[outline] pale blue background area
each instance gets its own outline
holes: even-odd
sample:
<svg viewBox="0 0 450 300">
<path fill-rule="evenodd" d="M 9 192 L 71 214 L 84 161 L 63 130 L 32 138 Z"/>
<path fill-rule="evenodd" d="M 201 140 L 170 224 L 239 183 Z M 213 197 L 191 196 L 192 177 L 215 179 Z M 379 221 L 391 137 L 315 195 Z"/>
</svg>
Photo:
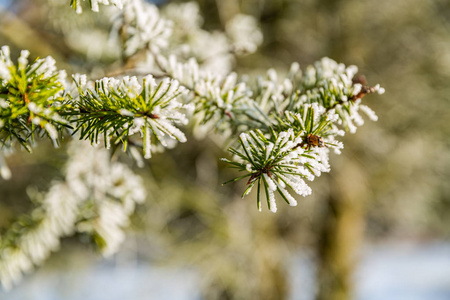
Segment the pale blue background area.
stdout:
<svg viewBox="0 0 450 300">
<path fill-rule="evenodd" d="M 434 243 L 417 247 L 410 244 L 397 245 L 395 244 L 387 245 L 370 249 L 363 261 L 356 279 L 359 284 L 358 287 L 357 300 L 433 300 L 450 300 L 450 244 L 446 243 Z"/>
<path fill-rule="evenodd" d="M 10 0 L 0 0 L 0 6 L 7 6 L 13 1 Z"/>
<path fill-rule="evenodd" d="M 376 246 L 366 247 L 360 261 L 360 265 L 354 278 L 356 285 L 356 295 L 355 300 L 450 300 L 450 243 L 437 242 L 426 244 L 400 243 L 387 243 Z M 295 260 L 291 269 L 292 285 L 293 289 L 290 300 L 314 300 L 314 265 L 310 256 L 302 255 Z"/>
<path fill-rule="evenodd" d="M 200 277 L 192 270 L 181 270 L 158 267 L 154 267 L 143 262 L 119 264 L 111 260 L 102 260 L 98 263 L 81 268 L 74 266 L 68 267 L 63 270 L 56 270 L 41 268 L 30 275 L 18 286 L 8 293 L 0 292 L 0 299 L 17 300 L 121 300 L 125 299 L 142 300 L 147 299 L 170 300 L 201 300 L 199 289 Z M 434 243 L 426 244 L 397 243 L 366 247 L 361 263 L 355 278 L 356 286 L 356 300 L 450 300 L 450 243 Z M 290 300 L 312 300 L 314 296 L 314 266 L 312 257 L 305 253 L 288 262 L 292 289 Z"/>
<path fill-rule="evenodd" d="M 124 300 L 128 299 L 137 300 L 157 299 L 162 300 L 196 300 L 201 298 L 197 286 L 198 279 L 194 272 L 185 270 L 174 270 L 151 267 L 147 265 L 135 266 L 112 266 L 108 264 L 100 264 L 81 270 L 73 270 L 52 272 L 44 271 L 38 271 L 25 280 L 18 286 L 9 292 L 0 292 L 0 299 L 17 300 Z"/>
</svg>

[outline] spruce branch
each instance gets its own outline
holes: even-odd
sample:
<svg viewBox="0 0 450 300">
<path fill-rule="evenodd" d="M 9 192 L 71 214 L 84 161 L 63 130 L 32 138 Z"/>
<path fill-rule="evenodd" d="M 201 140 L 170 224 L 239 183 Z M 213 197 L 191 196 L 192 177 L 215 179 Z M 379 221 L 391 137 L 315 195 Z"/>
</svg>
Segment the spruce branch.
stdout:
<svg viewBox="0 0 450 300">
<path fill-rule="evenodd" d="M 36 60 L 32 63 L 28 64 L 29 53 L 26 49 L 22 51 L 17 64 L 13 64 L 10 58 L 10 52 L 8 46 L 3 46 L 0 51 L 0 142 L 2 146 L 11 147 L 15 142 L 19 142 L 24 148 L 30 151 L 35 135 L 47 135 L 57 145 L 58 133 L 65 127 L 70 127 L 67 121 L 59 115 L 64 105 L 64 87 L 65 71 L 56 71 L 55 62 L 51 57 Z"/>
<path fill-rule="evenodd" d="M 123 59 L 132 70 L 138 70 L 139 58 L 145 57 L 146 74 L 156 74 L 143 77 L 104 78 L 88 84 L 85 75 L 73 75 L 77 92 L 73 93 L 64 83 L 64 72 L 55 69 L 53 58 L 39 59 L 29 64 L 27 50 L 22 52 L 17 64 L 11 61 L 7 46 L 0 51 L 0 145 L 11 150 L 16 141 L 29 150 L 36 136 L 48 136 L 56 145 L 63 128 L 72 128 L 71 134 L 92 144 L 79 141 L 72 143 L 65 181 L 55 182 L 47 193 L 41 195 L 37 207 L 31 214 L 20 219 L 0 241 L 0 281 L 7 287 L 18 280 L 24 272 L 39 264 L 59 246 L 59 239 L 76 231 L 90 235 L 105 256 L 114 253 L 124 238 L 123 228 L 127 223 L 136 203 L 142 202 L 145 197 L 142 181 L 125 166 L 111 161 L 109 152 L 92 146 L 103 140 L 106 148 L 123 146 L 142 165 L 142 160 L 136 146 L 143 147 L 144 158 L 150 158 L 153 146 L 169 146 L 168 141 L 186 142 L 185 134 L 177 127 L 186 124 L 191 115 L 184 112 L 195 108 L 194 115 L 201 125 L 238 138 L 235 147 L 228 148 L 234 159 L 221 159 L 244 174 L 228 181 L 224 184 L 245 179 L 247 183 L 243 198 L 257 185 L 257 208 L 261 210 L 261 198 L 264 193 L 269 210 L 277 211 L 276 193 L 293 207 L 298 203 L 291 193 L 306 196 L 312 192 L 306 182 L 331 169 L 328 162 L 330 147 L 338 153 L 344 146 L 335 139 L 346 131 L 354 132 L 363 122 L 360 111 L 376 121 L 376 114 L 362 102 L 365 95 L 385 92 L 379 85 L 371 86 L 356 77 L 357 67 L 340 64 L 326 57 L 302 71 L 296 62 L 284 76 L 271 69 L 265 75 L 249 79 L 231 72 L 233 55 L 253 53 L 262 42 L 262 36 L 253 17 L 238 15 L 226 25 L 226 32 L 209 32 L 201 28 L 202 22 L 197 3 L 171 4 L 161 11 L 154 5 L 141 0 L 90 0 L 91 9 L 98 12 L 99 4 L 112 4 L 123 9 L 113 26 L 122 39 Z M 0 175 L 6 179 L 11 174 L 0 152 Z M 71 0 L 72 7 L 80 14 L 82 0 Z"/>
<path fill-rule="evenodd" d="M 344 135 L 344 131 L 338 128 L 342 126 L 347 130 L 353 133 L 357 128 L 352 124 L 362 125 L 363 121 L 358 110 L 365 112 L 374 121 L 376 117 L 371 109 L 361 103 L 362 97 L 366 94 L 375 92 L 384 93 L 383 89 L 378 85 L 373 88 L 361 90 L 362 85 L 351 80 L 357 71 L 355 66 L 346 67 L 326 58 L 314 65 L 308 67 L 305 76 L 301 73 L 298 64 L 293 64 L 287 77 L 280 82 L 275 70 L 269 70 L 266 78 L 259 78 L 253 93 L 259 113 L 273 124 L 266 130 L 261 127 L 258 135 L 251 131 L 240 136 L 239 142 L 245 152 L 240 152 L 233 148 L 228 149 L 234 154 L 237 161 L 223 160 L 241 171 L 247 170 L 249 174 L 232 179 L 229 183 L 250 176 L 244 195 L 248 194 L 254 185 L 258 184 L 257 204 L 260 209 L 260 195 L 261 185 L 266 195 L 270 208 L 274 207 L 274 199 L 273 192 L 279 188 L 269 187 L 271 180 L 276 183 L 282 177 L 274 175 L 276 181 L 272 178 L 274 166 L 264 158 L 263 154 L 272 151 L 274 140 L 277 135 L 286 132 L 291 132 L 297 143 L 291 147 L 292 151 L 299 149 L 302 153 L 300 157 L 308 157 L 308 163 L 302 165 L 303 170 L 308 170 L 310 174 L 316 174 L 313 165 L 319 171 L 329 171 L 328 157 L 329 153 L 328 147 L 333 148 L 338 155 L 343 147 L 341 142 L 336 141 L 335 137 Z M 285 200 L 289 197 L 284 192 L 279 192 Z M 270 136 L 272 144 L 266 142 Z M 289 175 L 298 175 L 298 171 Z M 255 161 L 255 156 L 260 158 Z"/>
<path fill-rule="evenodd" d="M 353 79 L 359 69 L 355 66 L 347 66 L 340 64 L 329 58 L 324 58 L 308 67 L 302 72 L 298 64 L 294 62 L 285 78 L 280 77 L 275 70 L 269 70 L 266 77 L 260 77 L 254 89 L 254 98 L 266 115 L 276 119 L 281 118 L 286 111 L 298 113 L 304 105 L 317 104 L 325 109 L 322 113 L 331 111 L 337 114 L 337 119 L 332 122 L 353 134 L 356 130 L 356 126 L 361 126 L 364 122 L 359 112 L 365 113 L 372 120 L 377 120 L 376 114 L 368 107 L 361 104 L 364 95 L 372 93 L 384 94 L 384 89 L 377 85 L 369 87 L 366 82 L 361 83 Z"/>
<path fill-rule="evenodd" d="M 190 91 L 187 102 L 195 105 L 195 113 L 199 116 L 200 124 L 214 127 L 217 130 L 223 132 L 230 129 L 234 133 L 252 128 L 267 127 L 267 123 L 259 117 L 258 107 L 256 106 L 252 98 L 252 91 L 245 82 L 240 80 L 235 72 L 225 76 L 204 71 L 203 72 L 195 59 L 191 59 L 186 63 L 180 63 L 173 54 L 167 58 L 159 54 L 156 60 L 160 69 L 169 76 L 177 80 Z"/>
<path fill-rule="evenodd" d="M 169 43 L 168 40 L 172 33 L 172 22 L 169 20 L 160 16 L 160 11 L 156 6 L 140 0 L 127 0 L 119 17 L 113 27 L 120 28 L 120 35 L 122 40 L 123 50 L 123 55 L 126 61 L 127 60 L 142 50 L 146 50 L 150 53 L 159 53 L 163 49 L 167 48 Z"/>
<path fill-rule="evenodd" d="M 66 167 L 64 180 L 53 182 L 48 192 L 30 195 L 37 205 L 29 214 L 22 216 L 10 226 L 8 230 L 0 236 L 0 283 L 8 290 L 21 279 L 23 273 L 29 272 L 35 266 L 41 265 L 51 253 L 59 248 L 61 237 L 69 236 L 77 232 L 86 234 L 92 237 L 103 255 L 108 256 L 116 252 L 126 236 L 122 229 L 128 225 L 129 217 L 134 210 L 136 204 L 142 203 L 146 196 L 141 178 L 136 175 L 124 164 L 117 162 L 111 162 L 108 152 L 100 148 L 94 148 L 88 143 L 74 140 L 69 147 L 69 157 Z"/>
<path fill-rule="evenodd" d="M 380 94 L 384 94 L 384 89 L 377 85 L 375 87 L 369 88 L 353 80 L 358 72 L 358 68 L 355 65 L 347 66 L 340 64 L 329 58 L 323 58 L 312 66 L 308 66 L 299 83 L 299 100 L 297 106 L 294 106 L 294 111 L 298 109 L 301 105 L 309 103 L 317 103 L 328 111 L 334 110 L 338 116 L 336 123 L 344 127 L 345 130 L 351 133 L 356 132 L 356 126 L 361 126 L 364 122 L 359 113 L 359 109 L 369 116 L 370 119 L 376 121 L 376 116 L 371 109 L 366 106 L 361 104 L 362 97 L 366 94 L 376 92 Z"/>
<path fill-rule="evenodd" d="M 326 112 L 324 108 L 315 103 L 311 104 L 305 104 L 297 113 L 286 111 L 282 117 L 277 117 L 277 122 L 275 126 L 278 131 L 285 131 L 291 128 L 296 133 L 301 133 L 302 141 L 298 146 L 308 149 L 312 147 L 332 147 L 338 155 L 343 147 L 343 144 L 335 140 L 335 137 L 344 135 L 344 131 L 340 130 L 335 124 L 338 119 L 338 117 L 333 110 Z"/>
<path fill-rule="evenodd" d="M 128 0 L 89 0 L 89 5 L 92 11 L 98 12 L 99 10 L 99 4 L 108 5 L 112 4 L 116 6 L 120 9 L 122 9 L 124 5 Z M 81 5 L 81 0 L 70 0 L 70 6 L 79 14 L 83 12 L 82 3 Z M 84 3 L 85 0 L 83 0 Z"/>
<path fill-rule="evenodd" d="M 172 37 L 180 28 L 176 26 L 177 18 L 187 22 L 185 16 L 181 15 L 171 20 L 166 16 L 162 16 L 156 6 L 137 0 L 128 0 L 120 19 L 125 55 L 131 56 L 142 50 L 147 51 L 155 64 L 166 78 L 157 84 L 153 76 L 146 76 L 141 83 L 136 77 L 126 77 L 122 79 L 106 78 L 96 81 L 93 86 L 87 87 L 78 79 L 78 96 L 65 95 L 70 99 L 64 103 L 62 115 L 75 125 L 75 132 L 80 132 L 80 139 L 89 139 L 93 145 L 103 138 L 106 148 L 110 148 L 111 140 L 116 145 L 122 143 L 125 151 L 132 135 L 139 132 L 143 138 L 144 157 L 150 158 L 153 139 L 166 147 L 166 137 L 184 142 L 186 136 L 174 125 L 187 123 L 187 118 L 181 111 L 187 107 L 177 100 L 182 94 L 184 103 L 195 106 L 195 113 L 201 124 L 212 126 L 221 131 L 235 133 L 258 130 L 265 136 L 275 138 L 283 132 L 292 131 L 298 142 L 294 147 L 303 151 L 322 154 L 317 160 L 327 166 L 328 147 L 333 147 L 337 153 L 343 147 L 334 137 L 344 134 L 340 127 L 352 132 L 364 122 L 358 111 L 366 112 L 372 120 L 377 118 L 372 110 L 361 103 L 363 96 L 369 93 L 385 91 L 378 86 L 370 87 L 363 83 L 352 80 L 357 72 L 357 67 L 339 64 L 327 57 L 309 67 L 302 73 L 298 64 L 294 63 L 286 77 L 278 76 L 275 70 L 269 70 L 266 77 L 259 77 L 254 84 L 243 80 L 234 73 L 224 75 L 205 71 L 195 58 L 180 63 L 180 55 L 171 54 Z M 190 25 L 198 29 L 201 22 L 194 18 Z M 94 6 L 101 2 L 108 5 L 109 1 L 95 1 Z M 32 113 L 38 113 L 31 104 Z M 167 49 L 169 53 L 162 53 L 161 49 Z"/>
<path fill-rule="evenodd" d="M 264 190 L 269 210 L 275 213 L 277 209 L 274 192 L 278 192 L 281 197 L 291 206 L 296 206 L 297 202 L 288 191 L 287 186 L 299 195 L 306 196 L 311 194 L 311 188 L 306 184 L 305 179 L 312 180 L 323 172 L 329 172 L 328 161 L 314 149 L 310 149 L 306 150 L 298 146 L 303 140 L 302 136 L 303 132 L 295 133 L 291 128 L 287 131 L 277 132 L 272 129 L 270 135 L 265 135 L 259 130 L 250 131 L 246 133 L 242 133 L 239 138 L 240 149 L 229 148 L 229 151 L 236 157 L 236 161 L 231 161 L 225 158 L 221 159 L 232 167 L 248 173 L 224 183 L 224 184 L 242 179 L 248 177 L 247 186 L 242 196 L 243 197 L 250 193 L 253 187 L 257 184 L 258 188 L 257 199 L 257 204 L 258 210 L 261 210 L 261 197 L 260 195 L 261 185 Z"/>
<path fill-rule="evenodd" d="M 179 124 L 185 125 L 188 121 L 185 115 L 182 111 L 189 108 L 176 100 L 187 91 L 178 82 L 167 78 L 157 83 L 152 76 L 148 75 L 140 81 L 135 77 L 125 77 L 121 79 L 105 78 L 95 81 L 94 87 L 85 87 L 78 81 L 79 96 L 71 101 L 74 111 L 66 113 L 73 116 L 73 120 L 76 124 L 75 132 L 80 132 L 80 139 L 89 140 L 93 143 L 99 143 L 99 137 L 103 137 L 106 149 L 110 147 L 112 138 L 115 144 L 122 143 L 125 151 L 127 147 L 129 138 L 136 133 L 140 133 L 143 139 L 143 151 L 146 158 L 151 158 L 151 141 L 152 137 L 165 147 L 167 146 L 166 137 L 183 142 L 187 141 L 184 133 L 174 125 Z"/>
</svg>

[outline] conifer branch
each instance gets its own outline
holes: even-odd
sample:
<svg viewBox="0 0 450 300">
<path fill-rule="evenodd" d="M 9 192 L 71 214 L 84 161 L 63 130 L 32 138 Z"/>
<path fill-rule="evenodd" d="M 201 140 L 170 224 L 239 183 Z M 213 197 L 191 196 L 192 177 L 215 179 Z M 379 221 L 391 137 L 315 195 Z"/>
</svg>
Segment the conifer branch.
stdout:
<svg viewBox="0 0 450 300">
<path fill-rule="evenodd" d="M 11 61 L 9 47 L 3 46 L 0 51 L 0 142 L 2 147 L 11 147 L 17 142 L 30 152 L 36 135 L 47 135 L 56 145 L 58 141 L 58 131 L 65 127 L 70 127 L 69 123 L 59 115 L 64 103 L 64 86 L 65 72 L 56 72 L 55 61 L 50 57 L 35 60 L 32 64 L 28 62 L 29 51 L 23 50 L 16 65 Z"/>
<path fill-rule="evenodd" d="M 125 166 L 111 161 L 107 151 L 93 147 L 102 142 L 107 149 L 122 146 L 142 166 L 142 159 L 137 148 L 141 147 L 147 160 L 156 146 L 169 147 L 171 142 L 186 142 L 186 136 L 180 127 L 194 119 L 194 127 L 210 128 L 237 141 L 228 150 L 233 157 L 222 161 L 244 174 L 223 183 L 245 180 L 247 184 L 242 195 L 246 196 L 257 185 L 257 209 L 262 210 L 261 198 L 265 198 L 270 211 L 277 212 L 276 194 L 292 206 L 298 205 L 293 193 L 307 197 L 312 191 L 306 182 L 330 170 L 329 153 L 332 148 L 338 154 L 344 145 L 336 139 L 347 131 L 354 133 L 364 122 L 361 112 L 376 121 L 376 114 L 362 102 L 365 95 L 385 92 L 379 85 L 371 86 L 356 78 L 357 67 L 340 64 L 326 57 L 302 71 L 296 62 L 284 76 L 271 69 L 257 78 L 242 76 L 232 72 L 232 55 L 253 53 L 262 42 L 262 36 L 255 19 L 249 16 L 238 15 L 226 25 L 226 32 L 209 32 L 203 29 L 198 4 L 171 4 L 160 10 L 155 5 L 139 0 L 91 0 L 91 10 L 98 11 L 100 4 L 116 6 L 122 10 L 112 27 L 121 38 L 123 58 L 134 71 L 139 67 L 135 60 L 142 55 L 146 77 L 108 77 L 88 83 L 86 75 L 73 75 L 74 86 L 65 81 L 65 73 L 56 69 L 54 60 L 50 57 L 28 62 L 29 51 L 23 50 L 16 64 L 11 61 L 8 47 L 2 47 L 0 53 L 0 145 L 2 151 L 13 151 L 17 143 L 31 152 L 37 138 L 50 138 L 57 147 L 65 131 L 77 139 L 91 141 L 88 146 L 82 141 L 73 142 L 64 181 L 54 182 L 33 213 L 20 219 L 0 241 L 0 282 L 8 288 L 34 265 L 38 265 L 59 246 L 59 239 L 76 231 L 89 234 L 105 255 L 114 253 L 124 238 L 123 229 L 135 205 L 145 199 L 142 181 Z M 0 152 L 0 176 L 7 178 L 12 176 Z M 78 14 L 82 12 L 80 0 L 71 0 L 70 4 Z"/>
</svg>

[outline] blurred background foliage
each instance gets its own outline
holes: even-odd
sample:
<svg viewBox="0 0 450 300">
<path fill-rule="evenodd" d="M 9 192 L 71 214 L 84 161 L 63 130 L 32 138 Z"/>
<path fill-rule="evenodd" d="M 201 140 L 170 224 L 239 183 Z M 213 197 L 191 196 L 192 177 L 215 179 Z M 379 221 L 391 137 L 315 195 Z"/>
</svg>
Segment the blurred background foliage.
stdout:
<svg viewBox="0 0 450 300">
<path fill-rule="evenodd" d="M 298 207 L 292 208 L 282 204 L 278 213 L 257 212 L 254 197 L 240 198 L 243 182 L 222 187 L 221 183 L 236 175 L 217 159 L 226 155 L 222 140 L 213 134 L 200 141 L 191 136 L 187 143 L 153 157 L 145 167 L 136 171 L 145 178 L 149 200 L 137 209 L 128 241 L 123 246 L 142 260 L 158 265 L 189 266 L 199 271 L 203 299 L 284 299 L 290 296 L 289 259 L 302 251 L 311 251 L 317 264 L 317 299 L 350 299 L 352 294 L 352 271 L 357 263 L 361 246 L 393 240 L 427 242 L 437 240 L 447 240 L 450 235 L 450 125 L 450 3 L 445 0 L 364 0 L 215 0 L 199 0 L 206 28 L 212 30 L 223 29 L 224 23 L 238 13 L 251 14 L 258 19 L 264 34 L 264 44 L 257 53 L 236 59 L 235 70 L 241 74 L 263 74 L 269 67 L 284 71 L 294 60 L 304 67 L 325 56 L 344 63 L 357 65 L 371 84 L 379 83 L 387 89 L 384 96 L 370 95 L 363 100 L 380 115 L 377 123 L 368 122 L 356 134 L 343 137 L 345 148 L 342 155 L 331 157 L 332 171 L 312 183 L 313 195 L 300 200 Z M 66 69 L 68 73 L 83 72 L 97 79 L 119 64 L 120 49 L 109 42 L 111 8 L 104 7 L 99 14 L 87 11 L 77 16 L 68 5 L 68 1 L 46 0 L 2 2 L 8 8 L 0 11 L 0 44 L 10 45 L 13 54 L 27 48 L 36 56 L 52 55 L 60 68 Z M 46 190 L 51 180 L 60 177 L 66 155 L 64 147 L 57 149 L 42 141 L 32 155 L 20 150 L 7 158 L 13 174 L 12 180 L 0 182 L 0 228 L 6 229 L 17 215 L 29 211 L 32 206 L 26 193 L 33 193 L 33 189 Z M 65 239 L 62 252 L 56 257 L 76 257 L 89 251 L 79 246 L 79 237 Z"/>
</svg>

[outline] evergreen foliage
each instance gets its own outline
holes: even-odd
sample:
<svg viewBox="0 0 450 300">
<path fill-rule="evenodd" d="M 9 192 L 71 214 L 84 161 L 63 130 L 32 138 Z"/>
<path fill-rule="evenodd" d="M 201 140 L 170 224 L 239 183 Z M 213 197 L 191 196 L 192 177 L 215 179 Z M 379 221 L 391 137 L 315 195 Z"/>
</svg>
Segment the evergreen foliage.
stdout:
<svg viewBox="0 0 450 300">
<path fill-rule="evenodd" d="M 50 138 L 57 147 L 63 136 L 73 135 L 74 140 L 70 156 L 64 181 L 53 183 L 48 193 L 43 196 L 36 211 L 18 221 L 0 241 L 0 281 L 7 288 L 20 279 L 22 273 L 41 263 L 59 244 L 59 237 L 80 231 L 90 235 L 106 256 L 115 252 L 123 237 L 123 229 L 136 204 L 145 199 L 140 178 L 127 168 L 108 159 L 108 152 L 97 145 L 103 141 L 104 149 L 119 144 L 142 166 L 142 158 L 136 149 L 141 148 L 147 160 L 158 146 L 171 147 L 177 142 L 186 142 L 185 127 L 189 120 L 194 120 L 194 129 L 214 130 L 237 141 L 228 150 L 234 157 L 222 160 L 245 174 L 229 181 L 248 180 L 243 197 L 256 186 L 257 209 L 262 210 L 261 197 L 264 193 L 269 210 L 276 212 L 275 192 L 291 206 L 297 205 L 297 200 L 290 194 L 291 190 L 302 197 L 312 193 L 305 180 L 312 180 L 323 172 L 329 172 L 328 156 L 331 148 L 338 154 L 344 145 L 335 139 L 346 131 L 353 133 L 364 123 L 360 111 L 377 120 L 373 111 L 361 103 L 365 94 L 385 92 L 379 85 L 371 86 L 355 77 L 358 68 L 337 63 L 327 57 L 302 71 L 295 62 L 283 80 L 273 69 L 255 79 L 229 72 L 229 55 L 253 53 L 263 40 L 253 17 L 238 15 L 227 27 L 228 33 L 208 33 L 202 29 L 199 15 L 187 19 L 183 12 L 189 5 L 169 6 L 163 12 L 153 5 L 141 0 L 115 1 L 90 1 L 91 9 L 98 12 L 99 4 L 112 4 L 122 9 L 113 27 L 121 40 L 123 59 L 128 64 L 138 57 L 144 57 L 145 77 L 107 77 L 89 82 L 86 75 L 73 74 L 73 84 L 65 81 L 65 71 L 57 71 L 52 58 L 38 59 L 30 64 L 27 59 L 29 51 L 23 50 L 17 64 L 12 63 L 7 45 L 0 51 L 0 144 L 3 152 L 17 150 L 16 142 L 31 152 L 37 138 Z M 10 173 L 0 153 L 0 175 L 7 179 Z M 219 45 L 217 50 L 198 47 L 198 41 Z M 79 0 L 70 2 L 73 8 L 81 14 L 81 5 Z M 90 141 L 91 149 L 77 139 Z M 91 153 L 86 157 L 80 156 L 80 151 Z M 189 11 L 198 12 L 194 5 Z M 183 31 L 190 27 L 189 34 Z"/>
</svg>

